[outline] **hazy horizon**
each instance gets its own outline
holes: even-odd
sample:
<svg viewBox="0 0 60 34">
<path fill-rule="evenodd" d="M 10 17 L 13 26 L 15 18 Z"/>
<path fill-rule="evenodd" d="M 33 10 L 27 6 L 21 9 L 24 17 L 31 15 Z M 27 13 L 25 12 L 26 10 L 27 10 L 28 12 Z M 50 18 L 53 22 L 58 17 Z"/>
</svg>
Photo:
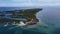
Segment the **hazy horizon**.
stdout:
<svg viewBox="0 0 60 34">
<path fill-rule="evenodd" d="M 60 0 L 0 0 L 0 7 L 24 7 L 27 6 L 25 7 L 29 6 L 27 7 L 32 6 L 60 6 Z"/>
</svg>

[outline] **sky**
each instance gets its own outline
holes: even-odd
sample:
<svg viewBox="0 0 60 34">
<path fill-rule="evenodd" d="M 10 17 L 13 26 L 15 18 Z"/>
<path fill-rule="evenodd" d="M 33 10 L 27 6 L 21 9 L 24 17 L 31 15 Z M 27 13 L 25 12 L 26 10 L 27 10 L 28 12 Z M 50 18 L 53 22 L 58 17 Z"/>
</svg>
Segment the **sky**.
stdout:
<svg viewBox="0 0 60 34">
<path fill-rule="evenodd" d="M 60 0 L 0 0 L 0 6 L 7 6 L 5 7 L 13 6 L 14 8 L 14 6 L 18 7 L 31 6 L 60 6 Z"/>
</svg>

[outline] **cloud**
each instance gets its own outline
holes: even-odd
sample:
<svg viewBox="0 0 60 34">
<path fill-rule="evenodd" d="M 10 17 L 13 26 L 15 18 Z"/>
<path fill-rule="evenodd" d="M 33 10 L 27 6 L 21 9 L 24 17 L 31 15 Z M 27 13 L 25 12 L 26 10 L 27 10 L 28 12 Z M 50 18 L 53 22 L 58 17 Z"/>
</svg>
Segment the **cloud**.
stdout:
<svg viewBox="0 0 60 34">
<path fill-rule="evenodd" d="M 32 3 L 32 0 L 12 0 L 10 1 L 17 2 L 30 2 L 31 1 Z"/>
<path fill-rule="evenodd" d="M 29 1 L 27 0 L 10 0 L 13 1 Z"/>
<path fill-rule="evenodd" d="M 0 0 L 0 6 L 60 6 L 60 0 L 7 0 L 9 1 L 5 0 L 6 1 Z"/>
<path fill-rule="evenodd" d="M 0 6 L 5 6 L 5 4 L 1 4 L 0 2 Z"/>
<path fill-rule="evenodd" d="M 36 1 L 42 2 L 46 2 L 51 3 L 51 2 L 55 3 L 56 2 L 60 2 L 60 0 L 38 0 Z"/>
<path fill-rule="evenodd" d="M 9 6 L 13 7 L 19 7 L 30 6 L 34 6 L 34 4 L 32 3 L 18 3 L 6 4 L 3 3 L 1 4 L 0 5 L 1 6 L 11 7 Z"/>
<path fill-rule="evenodd" d="M 21 6 L 19 7 L 28 6 L 33 6 L 33 4 L 31 3 L 20 3 L 22 4 L 18 3 L 19 4 L 14 3 L 10 5 L 15 6 Z"/>
</svg>

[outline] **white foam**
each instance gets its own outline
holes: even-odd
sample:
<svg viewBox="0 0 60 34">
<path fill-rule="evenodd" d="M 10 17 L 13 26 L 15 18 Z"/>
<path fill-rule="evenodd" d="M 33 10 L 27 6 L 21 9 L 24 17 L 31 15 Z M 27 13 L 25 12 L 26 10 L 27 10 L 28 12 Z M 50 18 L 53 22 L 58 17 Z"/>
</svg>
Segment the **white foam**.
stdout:
<svg viewBox="0 0 60 34">
<path fill-rule="evenodd" d="M 4 27 L 8 26 L 8 23 L 4 25 Z"/>
<path fill-rule="evenodd" d="M 26 24 L 25 25 L 23 21 L 20 21 L 20 24 L 12 24 L 14 25 L 23 26 L 27 25 Z"/>
<path fill-rule="evenodd" d="M 20 24 L 17 25 L 21 26 L 25 26 L 26 24 L 25 25 L 23 21 L 20 21 Z"/>
</svg>

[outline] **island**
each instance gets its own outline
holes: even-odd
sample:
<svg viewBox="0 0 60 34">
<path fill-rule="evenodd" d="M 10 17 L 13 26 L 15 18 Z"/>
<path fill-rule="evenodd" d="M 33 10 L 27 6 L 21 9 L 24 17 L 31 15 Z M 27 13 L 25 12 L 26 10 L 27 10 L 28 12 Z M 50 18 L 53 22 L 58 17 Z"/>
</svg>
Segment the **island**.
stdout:
<svg viewBox="0 0 60 34">
<path fill-rule="evenodd" d="M 18 10 L 14 10 L 4 11 L 0 11 L 0 24 L 4 23 L 5 21 L 10 22 L 7 24 L 22 24 L 31 25 L 38 24 L 36 23 L 40 21 L 37 19 L 35 14 L 43 9 L 41 8 L 30 8 L 30 9 Z"/>
</svg>

